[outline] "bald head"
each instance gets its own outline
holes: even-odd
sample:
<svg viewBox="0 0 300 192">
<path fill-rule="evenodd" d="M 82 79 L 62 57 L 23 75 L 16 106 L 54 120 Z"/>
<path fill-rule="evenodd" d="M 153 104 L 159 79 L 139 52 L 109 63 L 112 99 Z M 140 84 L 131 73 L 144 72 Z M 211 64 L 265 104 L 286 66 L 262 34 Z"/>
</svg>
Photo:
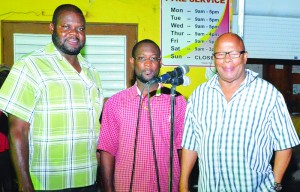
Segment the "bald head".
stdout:
<svg viewBox="0 0 300 192">
<path fill-rule="evenodd" d="M 215 42 L 214 47 L 214 51 L 217 52 L 219 51 L 218 48 L 221 43 L 227 42 L 231 42 L 233 43 L 242 50 L 245 50 L 244 42 L 243 42 L 242 38 L 238 35 L 234 33 L 228 32 L 229 33 L 225 33 L 218 37 L 218 38 Z"/>
</svg>

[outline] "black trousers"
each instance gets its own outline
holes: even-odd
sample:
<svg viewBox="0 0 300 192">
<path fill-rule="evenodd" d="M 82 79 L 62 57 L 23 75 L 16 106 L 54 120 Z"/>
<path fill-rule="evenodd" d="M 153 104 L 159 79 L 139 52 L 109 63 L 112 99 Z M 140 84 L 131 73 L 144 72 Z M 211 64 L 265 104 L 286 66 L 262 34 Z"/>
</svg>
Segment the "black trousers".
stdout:
<svg viewBox="0 0 300 192">
<path fill-rule="evenodd" d="M 16 180 L 15 174 L 10 156 L 10 154 L 9 150 L 7 150 L 3 152 L 0 152 L 0 192 L 17 192 L 18 190 L 18 186 Z"/>
</svg>

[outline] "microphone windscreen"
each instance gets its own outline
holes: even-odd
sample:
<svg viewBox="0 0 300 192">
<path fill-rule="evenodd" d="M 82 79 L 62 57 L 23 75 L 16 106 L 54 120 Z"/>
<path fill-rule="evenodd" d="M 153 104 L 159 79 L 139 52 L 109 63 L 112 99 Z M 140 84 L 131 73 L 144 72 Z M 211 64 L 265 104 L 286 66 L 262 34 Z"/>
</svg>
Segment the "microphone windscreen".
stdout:
<svg viewBox="0 0 300 192">
<path fill-rule="evenodd" d="M 189 66 L 185 65 L 181 65 L 180 67 L 182 68 L 183 72 L 183 74 L 185 74 L 189 72 Z"/>
<path fill-rule="evenodd" d="M 186 76 L 183 76 L 183 84 L 181 85 L 186 86 L 190 85 L 190 78 Z"/>
</svg>

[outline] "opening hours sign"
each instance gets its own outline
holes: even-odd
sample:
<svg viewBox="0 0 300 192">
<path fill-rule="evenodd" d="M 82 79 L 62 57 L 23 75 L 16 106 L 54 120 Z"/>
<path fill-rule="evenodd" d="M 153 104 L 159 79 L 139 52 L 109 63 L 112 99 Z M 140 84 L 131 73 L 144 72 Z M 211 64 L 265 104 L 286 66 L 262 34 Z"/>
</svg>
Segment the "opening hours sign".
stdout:
<svg viewBox="0 0 300 192">
<path fill-rule="evenodd" d="M 206 66 L 210 66 L 212 63 L 213 46 L 216 39 L 223 33 L 229 32 L 230 28 L 230 0 L 161 0 L 161 37 L 162 59 L 164 65 L 183 65 Z"/>
</svg>

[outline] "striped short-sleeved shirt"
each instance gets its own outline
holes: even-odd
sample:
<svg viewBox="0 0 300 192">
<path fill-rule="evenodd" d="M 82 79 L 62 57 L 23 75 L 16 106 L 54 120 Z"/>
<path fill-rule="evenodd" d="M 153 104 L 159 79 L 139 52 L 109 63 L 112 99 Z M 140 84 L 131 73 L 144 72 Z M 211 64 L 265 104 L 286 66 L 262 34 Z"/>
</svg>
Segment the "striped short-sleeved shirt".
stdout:
<svg viewBox="0 0 300 192">
<path fill-rule="evenodd" d="M 152 123 L 154 138 L 155 148 L 158 166 L 159 179 L 156 178 L 155 160 L 154 162 L 149 116 L 148 101 L 147 97 L 143 97 L 141 112 L 139 122 L 138 134 L 136 148 L 136 156 L 135 167 L 132 191 L 147 192 L 145 191 L 153 192 L 158 191 L 158 187 L 157 179 L 160 184 L 160 192 L 168 192 L 170 151 L 171 101 L 170 89 L 162 87 L 155 96 L 151 97 L 151 107 Z M 114 183 L 116 191 L 129 191 L 133 168 L 134 150 L 140 97 L 137 86 L 135 85 L 116 94 L 107 100 L 104 106 L 98 148 L 112 154 L 115 158 L 115 162 Z M 181 145 L 183 129 L 184 116 L 186 107 L 186 99 L 181 95 L 175 96 L 174 119 L 174 137 L 173 152 L 174 156 L 173 167 L 173 192 L 178 191 L 178 187 L 180 172 L 179 158 L 176 150 L 181 149 Z"/>
<path fill-rule="evenodd" d="M 59 52 L 52 43 L 43 48 L 25 56 L 15 63 L 0 92 L 0 109 L 21 119 L 30 123 L 29 138 L 29 164 L 30 174 L 35 190 L 52 190 L 86 186 L 94 184 L 96 177 L 97 164 L 96 153 L 97 140 L 100 128 L 99 119 L 103 103 L 103 94 L 98 73 L 79 53 L 78 58 L 82 69 L 81 74 L 77 72 Z"/>
<path fill-rule="evenodd" d="M 260 78 L 252 71 L 246 69 L 246 78 L 239 88 L 234 94 L 229 102 L 225 99 L 218 82 L 218 76 L 216 75 L 209 81 L 199 86 L 193 93 L 189 99 L 186 113 L 183 139 L 182 146 L 186 149 L 197 151 L 198 155 L 199 169 L 198 191 L 272 191 L 271 187 L 275 181 L 270 163 L 273 151 L 287 149 L 299 144 L 299 140 L 292 122 L 282 95 L 274 86 Z"/>
</svg>

